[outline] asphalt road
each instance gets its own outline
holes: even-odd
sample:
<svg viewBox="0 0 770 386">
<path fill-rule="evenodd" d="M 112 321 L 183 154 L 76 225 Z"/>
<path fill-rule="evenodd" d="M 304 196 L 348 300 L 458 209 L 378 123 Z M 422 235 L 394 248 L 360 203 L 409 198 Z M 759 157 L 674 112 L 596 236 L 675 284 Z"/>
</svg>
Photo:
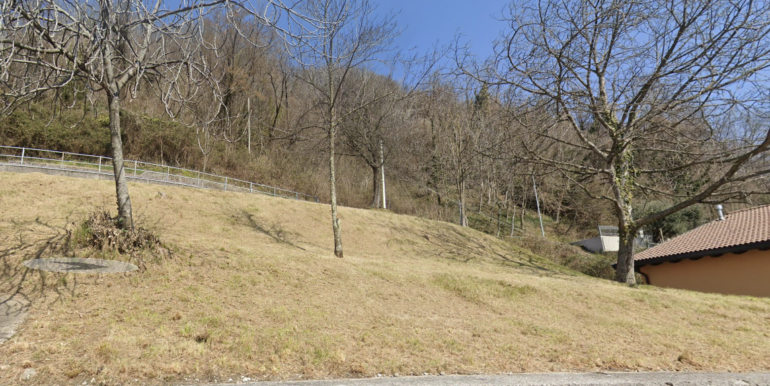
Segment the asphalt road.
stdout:
<svg viewBox="0 0 770 386">
<path fill-rule="evenodd" d="M 259 386 L 440 386 L 479 386 L 483 385 L 508 386 L 648 386 L 766 386 L 770 385 L 770 373 L 724 373 L 639 372 L 635 373 L 566 373 L 520 374 L 504 376 L 481 375 L 467 376 L 388 377 L 365 379 L 351 379 L 312 381 L 236 383 L 240 385 Z"/>
</svg>

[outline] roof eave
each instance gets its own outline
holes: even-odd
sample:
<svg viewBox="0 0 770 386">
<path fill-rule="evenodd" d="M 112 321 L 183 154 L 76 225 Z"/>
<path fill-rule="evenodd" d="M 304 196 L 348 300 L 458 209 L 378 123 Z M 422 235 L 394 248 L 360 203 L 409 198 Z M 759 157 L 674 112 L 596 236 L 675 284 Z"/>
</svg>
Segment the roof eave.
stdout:
<svg viewBox="0 0 770 386">
<path fill-rule="evenodd" d="M 770 240 L 758 242 L 732 246 L 714 249 L 684 253 L 680 254 L 663 256 L 652 258 L 634 261 L 635 267 L 639 267 L 647 265 L 654 265 L 666 262 L 676 262 L 687 259 L 697 259 L 708 256 L 713 256 L 715 257 L 730 253 L 742 253 L 750 250 L 759 249 L 770 249 Z"/>
</svg>

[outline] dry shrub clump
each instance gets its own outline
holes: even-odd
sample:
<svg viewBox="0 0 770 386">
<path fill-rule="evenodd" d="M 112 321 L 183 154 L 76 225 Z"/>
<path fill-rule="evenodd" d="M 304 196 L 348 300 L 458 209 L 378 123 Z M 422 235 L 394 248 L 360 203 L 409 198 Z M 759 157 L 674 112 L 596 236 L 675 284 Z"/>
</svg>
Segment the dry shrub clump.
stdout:
<svg viewBox="0 0 770 386">
<path fill-rule="evenodd" d="M 592 254 L 584 251 L 578 247 L 562 243 L 540 238 L 531 238 L 525 237 L 514 242 L 528 249 L 533 253 L 546 258 L 556 263 L 567 267 L 574 270 L 591 276 L 610 280 L 614 278 L 614 270 L 611 265 L 616 259 L 615 255 L 611 254 Z"/>
<path fill-rule="evenodd" d="M 153 255 L 155 259 L 169 257 L 170 249 L 163 244 L 157 234 L 143 227 L 136 227 L 133 231 L 121 229 L 118 217 L 112 217 L 108 211 L 98 211 L 88 215 L 87 219 L 82 223 L 75 236 L 76 244 L 85 248 L 91 248 L 101 252 L 115 252 L 119 254 L 128 255 L 141 264 L 139 268 L 143 268 L 148 255 Z"/>
</svg>

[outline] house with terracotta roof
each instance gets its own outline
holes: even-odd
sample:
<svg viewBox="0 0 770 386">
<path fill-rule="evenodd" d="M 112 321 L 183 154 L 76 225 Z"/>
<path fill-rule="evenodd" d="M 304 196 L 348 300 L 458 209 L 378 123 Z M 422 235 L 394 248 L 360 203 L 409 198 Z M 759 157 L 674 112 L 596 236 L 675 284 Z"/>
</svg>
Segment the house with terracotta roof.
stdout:
<svg viewBox="0 0 770 386">
<path fill-rule="evenodd" d="M 647 283 L 655 286 L 685 289 L 704 292 L 770 297 L 770 205 L 733 212 L 725 216 L 720 213 L 720 219 L 710 222 L 656 246 L 634 255 L 635 269 L 644 276 Z"/>
</svg>

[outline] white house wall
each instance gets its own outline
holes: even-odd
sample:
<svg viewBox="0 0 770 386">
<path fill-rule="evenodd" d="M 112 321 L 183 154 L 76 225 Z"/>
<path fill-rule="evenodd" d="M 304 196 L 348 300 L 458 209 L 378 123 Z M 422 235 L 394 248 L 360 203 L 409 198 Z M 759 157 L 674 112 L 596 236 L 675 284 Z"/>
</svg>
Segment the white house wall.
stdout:
<svg viewBox="0 0 770 386">
<path fill-rule="evenodd" d="M 602 236 L 601 239 L 602 248 L 602 252 L 617 252 L 619 249 L 619 236 Z"/>
<path fill-rule="evenodd" d="M 600 237 L 585 239 L 570 244 L 580 246 L 589 251 L 593 253 L 617 252 L 619 248 L 619 236 L 602 236 Z"/>
</svg>

